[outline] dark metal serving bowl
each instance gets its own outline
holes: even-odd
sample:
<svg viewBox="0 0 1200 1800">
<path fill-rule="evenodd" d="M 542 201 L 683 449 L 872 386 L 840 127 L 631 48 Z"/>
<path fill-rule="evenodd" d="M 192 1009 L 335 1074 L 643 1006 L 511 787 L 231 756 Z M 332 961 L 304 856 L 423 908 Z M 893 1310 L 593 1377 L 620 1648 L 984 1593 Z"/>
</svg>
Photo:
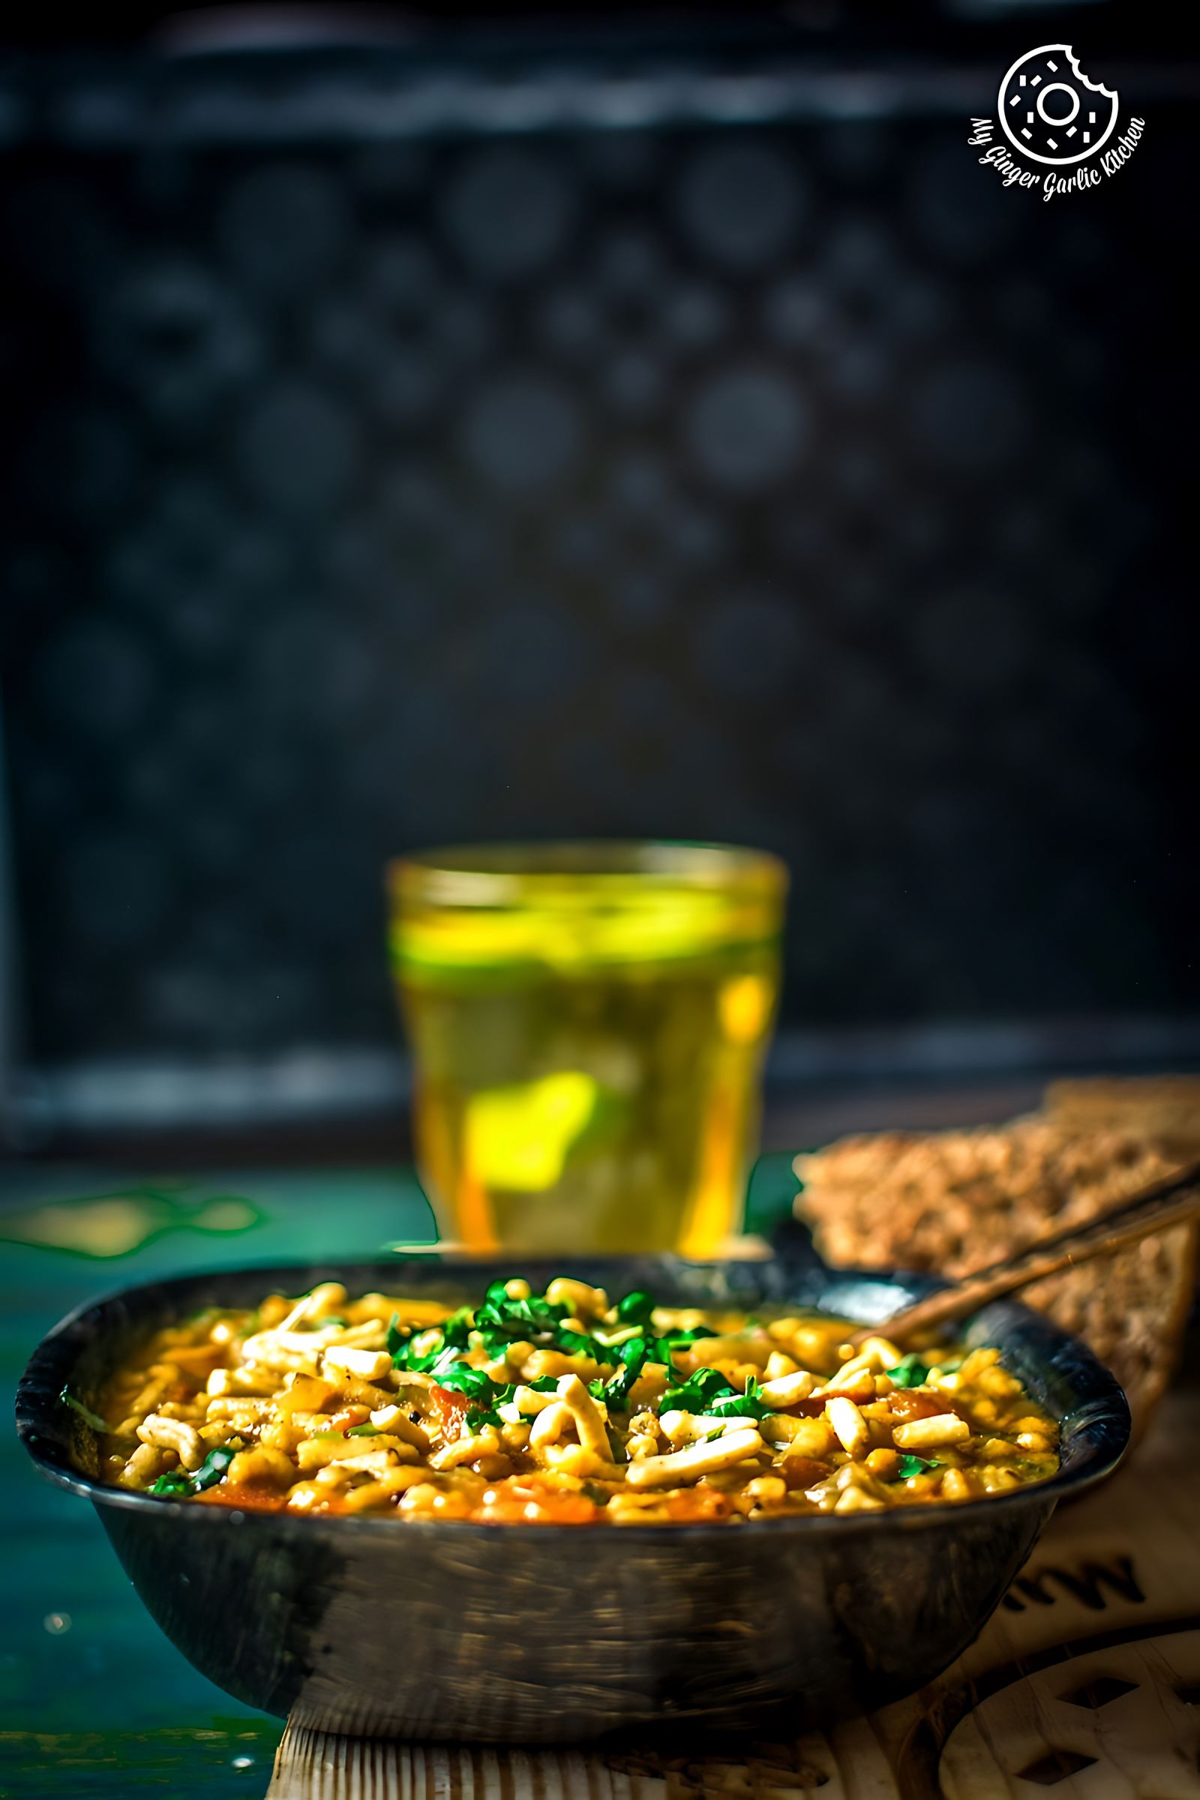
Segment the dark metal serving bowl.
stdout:
<svg viewBox="0 0 1200 1800">
<path fill-rule="evenodd" d="M 148 1333 L 208 1305 L 248 1307 L 271 1291 L 294 1295 L 332 1278 L 354 1293 L 383 1289 L 462 1301 L 518 1268 L 536 1286 L 565 1273 L 619 1292 L 642 1287 L 669 1303 L 819 1309 L 871 1324 L 937 1284 L 924 1278 L 835 1271 L 782 1256 L 766 1263 L 693 1263 L 671 1258 L 471 1261 L 426 1256 L 378 1263 L 253 1269 L 188 1277 L 129 1290 L 70 1314 L 39 1346 L 20 1385 L 17 1428 L 34 1461 L 55 1482 L 92 1501 L 135 1588 L 165 1633 L 200 1671 L 244 1702 L 330 1731 L 463 1740 L 565 1742 L 693 1722 L 715 1729 L 794 1730 L 908 1695 L 938 1674 L 981 1630 L 1060 1500 L 1112 1470 L 1129 1440 L 1129 1413 L 1122 1390 L 1081 1344 L 1017 1303 L 993 1303 L 970 1321 L 965 1341 L 1000 1348 L 1005 1364 L 1062 1425 L 1062 1468 L 1052 1479 L 974 1503 L 754 1522 L 580 1528 L 257 1513 L 166 1500 L 99 1485 L 96 1436 L 60 1391 L 93 1403 L 107 1372 Z"/>
</svg>

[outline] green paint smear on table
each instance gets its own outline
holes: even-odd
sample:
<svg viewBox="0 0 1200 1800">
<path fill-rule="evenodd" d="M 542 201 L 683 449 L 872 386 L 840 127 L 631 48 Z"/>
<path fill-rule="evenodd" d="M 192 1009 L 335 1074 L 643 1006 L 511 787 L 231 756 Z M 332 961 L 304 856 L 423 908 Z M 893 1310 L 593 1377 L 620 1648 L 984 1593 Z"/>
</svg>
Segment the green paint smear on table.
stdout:
<svg viewBox="0 0 1200 1800">
<path fill-rule="evenodd" d="M 168 1185 L 126 1186 L 101 1194 L 45 1200 L 34 1206 L 0 1213 L 0 1242 L 23 1243 L 96 1259 L 125 1257 L 171 1232 L 187 1230 L 223 1236 L 242 1234 L 263 1222 L 263 1216 L 250 1200 L 235 1194 L 208 1194 L 186 1182 Z"/>
<path fill-rule="evenodd" d="M 283 1725 L 249 1718 L 215 1719 L 203 1726 L 170 1728 L 138 1733 L 117 1730 L 59 1733 L 20 1731 L 0 1732 L 0 1800 L 35 1795 L 74 1800 L 147 1791 L 164 1800 L 204 1800 L 208 1796 L 260 1800 L 268 1783 Z"/>
</svg>

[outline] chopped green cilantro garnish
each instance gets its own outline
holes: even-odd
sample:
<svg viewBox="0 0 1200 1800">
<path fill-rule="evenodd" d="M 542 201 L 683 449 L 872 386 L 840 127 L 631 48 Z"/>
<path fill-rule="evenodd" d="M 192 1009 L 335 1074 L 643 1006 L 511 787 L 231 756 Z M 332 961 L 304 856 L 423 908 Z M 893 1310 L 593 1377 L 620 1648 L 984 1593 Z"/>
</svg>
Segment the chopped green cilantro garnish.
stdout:
<svg viewBox="0 0 1200 1800">
<path fill-rule="evenodd" d="M 905 1356 L 886 1373 L 896 1386 L 903 1388 L 910 1388 L 922 1386 L 927 1382 L 931 1364 L 913 1353 Z"/>
<path fill-rule="evenodd" d="M 471 1309 L 463 1306 L 447 1318 L 441 1327 L 444 1344 L 465 1351 L 469 1346 L 469 1338 L 474 1322 Z"/>
<path fill-rule="evenodd" d="M 210 1451 L 198 1469 L 190 1473 L 182 1469 L 173 1470 L 159 1477 L 148 1491 L 155 1496 L 180 1497 L 193 1495 L 216 1485 L 224 1478 L 236 1453 L 231 1447 L 219 1446 Z"/>
<path fill-rule="evenodd" d="M 715 1414 L 747 1417 L 759 1421 L 771 1411 L 758 1397 L 758 1380 L 751 1376 L 745 1394 L 722 1395 L 710 1403 L 709 1410 Z"/>
<path fill-rule="evenodd" d="M 613 1353 L 621 1365 L 616 1374 L 604 1385 L 601 1396 L 609 1406 L 619 1409 L 624 1407 L 645 1363 L 651 1358 L 651 1352 L 657 1341 L 642 1335 L 630 1339 L 614 1349 Z"/>
<path fill-rule="evenodd" d="M 438 1383 L 444 1388 L 461 1393 L 470 1401 L 483 1405 L 491 1405 L 501 1390 L 500 1385 L 495 1382 L 482 1370 L 463 1363 L 458 1363 L 445 1369 L 438 1368 L 435 1372 Z"/>
<path fill-rule="evenodd" d="M 150 1494 L 161 1497 L 190 1496 L 195 1492 L 190 1477 L 182 1470 L 173 1470 L 158 1477 L 148 1490 Z"/>
<path fill-rule="evenodd" d="M 483 1303 L 474 1316 L 476 1327 L 482 1331 L 490 1328 L 499 1329 L 512 1336 L 514 1327 L 526 1328 L 535 1333 L 551 1331 L 567 1316 L 568 1309 L 565 1304 L 555 1304 L 536 1296 L 518 1298 L 508 1297 L 503 1283 L 493 1283 L 488 1289 Z"/>
<path fill-rule="evenodd" d="M 613 1348 L 590 1336 L 559 1327 L 554 1336 L 555 1346 L 565 1354 L 584 1356 L 600 1364 L 610 1364 L 614 1361 Z"/>
<path fill-rule="evenodd" d="M 725 1396 L 742 1399 L 737 1390 L 715 1369 L 703 1368 L 690 1377 L 684 1384 L 666 1389 L 660 1404 L 660 1411 L 680 1410 L 698 1414 L 712 1410 L 716 1401 Z"/>
<path fill-rule="evenodd" d="M 648 1325 L 651 1321 L 655 1303 L 653 1297 L 644 1291 L 633 1290 L 618 1302 L 616 1310 L 619 1321 L 624 1324 Z"/>
<path fill-rule="evenodd" d="M 393 1322 L 387 1333 L 387 1345 L 395 1368 L 405 1371 L 427 1372 L 444 1352 L 446 1345 L 439 1330 L 435 1336 L 432 1348 L 422 1353 L 416 1352 L 415 1345 L 418 1336 L 425 1337 L 425 1332 L 404 1331 Z"/>
<path fill-rule="evenodd" d="M 396 1368 L 431 1374 L 442 1385 L 462 1393 L 472 1405 L 491 1409 L 487 1417 L 499 1420 L 494 1408 L 512 1401 L 518 1384 L 498 1385 L 464 1359 L 473 1341 L 494 1361 L 502 1358 L 512 1342 L 528 1342 L 569 1355 L 579 1355 L 618 1370 L 610 1379 L 589 1382 L 591 1395 L 611 1408 L 622 1409 L 646 1363 L 657 1362 L 673 1370 L 673 1350 L 716 1335 L 710 1327 L 698 1326 L 656 1337 L 650 1329 L 655 1303 L 652 1295 L 636 1289 L 617 1302 L 617 1317 L 624 1324 L 643 1328 L 619 1344 L 608 1344 L 564 1324 L 571 1308 L 537 1296 L 511 1297 L 505 1279 L 488 1285 L 482 1304 L 474 1312 L 463 1306 L 439 1327 L 415 1330 L 402 1326 L 394 1314 L 387 1331 L 387 1346 Z M 711 1370 L 702 1370 L 685 1385 L 672 1391 L 692 1410 L 702 1410 L 706 1396 L 726 1393 L 750 1416 L 761 1416 L 760 1403 L 739 1395 Z M 539 1392 L 555 1392 L 558 1379 L 545 1376 L 527 1384 Z M 418 1339 L 432 1347 L 419 1352 L 414 1347 Z"/>
<path fill-rule="evenodd" d="M 196 1491 L 201 1491 L 217 1484 L 224 1478 L 234 1458 L 235 1452 L 227 1447 L 217 1447 L 210 1451 L 203 1464 L 192 1475 L 193 1485 Z"/>
<path fill-rule="evenodd" d="M 896 1479 L 906 1480 L 919 1474 L 936 1465 L 932 1462 L 911 1454 L 903 1454 L 899 1460 L 898 1471 Z"/>
<path fill-rule="evenodd" d="M 503 1281 L 489 1285 L 483 1305 L 475 1312 L 474 1326 L 489 1354 L 499 1357 L 511 1341 L 528 1341 L 541 1348 L 552 1348 L 569 1355 L 584 1355 L 600 1363 L 612 1363 L 613 1351 L 592 1337 L 565 1327 L 562 1322 L 568 1316 L 569 1308 L 535 1296 L 514 1299 L 508 1296 Z"/>
</svg>

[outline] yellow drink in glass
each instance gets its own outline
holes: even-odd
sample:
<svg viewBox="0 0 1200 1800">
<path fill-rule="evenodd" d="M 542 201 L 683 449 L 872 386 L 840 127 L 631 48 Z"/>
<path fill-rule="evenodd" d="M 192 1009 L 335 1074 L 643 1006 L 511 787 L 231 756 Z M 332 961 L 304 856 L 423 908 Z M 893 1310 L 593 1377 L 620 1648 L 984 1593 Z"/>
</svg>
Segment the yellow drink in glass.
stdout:
<svg viewBox="0 0 1200 1800">
<path fill-rule="evenodd" d="M 676 1249 L 709 1256 L 738 1225 L 747 1161 L 757 1144 L 761 1071 L 778 999 L 785 868 L 766 853 L 711 845 L 596 843 L 457 848 L 403 859 L 389 868 L 392 961 L 414 1058 L 414 1117 L 418 1165 L 444 1237 L 477 1252 L 494 1249 L 623 1251 Z"/>
</svg>

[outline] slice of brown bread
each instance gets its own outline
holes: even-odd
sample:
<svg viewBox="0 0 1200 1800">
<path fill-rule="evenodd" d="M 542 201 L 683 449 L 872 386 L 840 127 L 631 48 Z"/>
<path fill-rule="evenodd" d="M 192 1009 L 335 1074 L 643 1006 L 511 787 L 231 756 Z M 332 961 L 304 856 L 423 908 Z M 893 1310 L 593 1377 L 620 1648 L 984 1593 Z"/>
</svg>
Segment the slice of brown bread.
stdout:
<svg viewBox="0 0 1200 1800">
<path fill-rule="evenodd" d="M 848 1265 L 933 1270 L 952 1276 L 969 1273 L 1097 1212 L 1178 1166 L 1146 1139 L 1117 1131 L 1069 1131 L 1036 1115 L 1003 1127 L 929 1134 L 887 1133 L 842 1139 L 823 1150 L 797 1157 L 794 1167 L 803 1185 L 795 1210 L 813 1229 L 818 1248 L 828 1261 Z M 1168 1380 L 1177 1355 L 1192 1286 L 1195 1228 L 1184 1225 L 1038 1284 L 1021 1296 L 1086 1341 L 1123 1383 L 1140 1430 Z"/>
<path fill-rule="evenodd" d="M 1114 1130 L 1132 1134 L 1154 1142 L 1166 1155 L 1188 1161 L 1200 1159 L 1200 1075 L 1168 1075 L 1141 1077 L 1070 1079 L 1050 1084 L 1042 1105 L 1049 1121 L 1068 1131 Z"/>
</svg>

